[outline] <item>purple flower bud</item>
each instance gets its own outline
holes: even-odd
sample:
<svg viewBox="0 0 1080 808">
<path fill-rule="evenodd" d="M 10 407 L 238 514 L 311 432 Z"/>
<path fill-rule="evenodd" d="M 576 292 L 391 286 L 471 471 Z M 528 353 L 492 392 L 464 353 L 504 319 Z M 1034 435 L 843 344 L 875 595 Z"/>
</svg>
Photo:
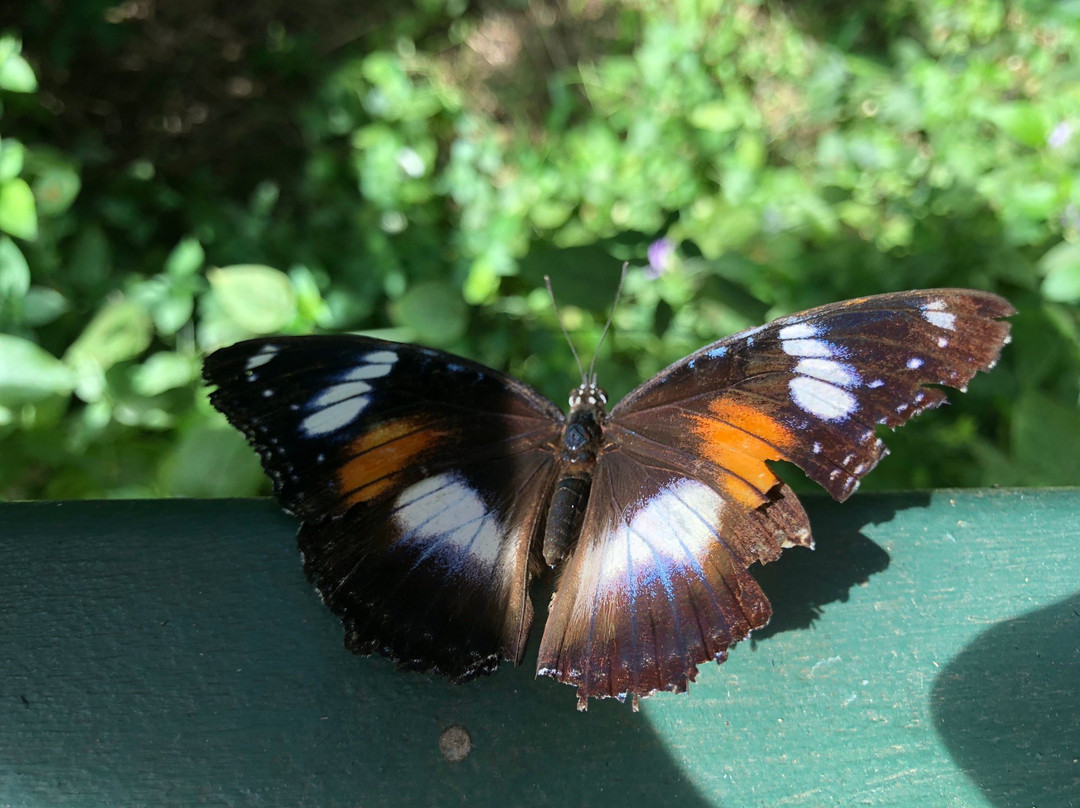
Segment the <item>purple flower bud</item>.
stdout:
<svg viewBox="0 0 1080 808">
<path fill-rule="evenodd" d="M 1080 206 L 1069 203 L 1059 217 L 1062 228 L 1069 229 L 1080 232 Z"/>
<path fill-rule="evenodd" d="M 655 280 L 672 268 L 675 257 L 675 244 L 669 239 L 665 237 L 652 242 L 648 249 L 649 266 L 646 270 L 646 276 Z"/>
<path fill-rule="evenodd" d="M 1073 127 L 1069 122 L 1063 121 L 1057 124 L 1050 133 L 1047 138 L 1047 145 L 1052 149 L 1059 149 L 1065 146 L 1069 141 L 1073 134 Z"/>
</svg>

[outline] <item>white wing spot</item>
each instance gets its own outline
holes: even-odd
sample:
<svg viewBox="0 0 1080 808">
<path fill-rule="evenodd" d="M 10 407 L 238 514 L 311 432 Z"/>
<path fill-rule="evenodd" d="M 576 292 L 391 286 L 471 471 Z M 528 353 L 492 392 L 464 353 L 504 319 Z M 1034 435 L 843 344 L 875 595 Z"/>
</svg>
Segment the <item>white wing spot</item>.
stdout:
<svg viewBox="0 0 1080 808">
<path fill-rule="evenodd" d="M 365 381 L 355 381 L 351 382 L 341 382 L 329 387 L 311 400 L 309 407 L 313 409 L 326 407 L 348 399 L 366 394 L 372 390 L 372 386 Z"/>
<path fill-rule="evenodd" d="M 868 383 L 867 387 L 873 389 L 879 388 L 884 385 L 884 381 L 881 379 L 875 379 Z"/>
<path fill-rule="evenodd" d="M 820 442 L 815 441 L 812 445 L 812 450 L 814 454 L 818 454 L 822 451 L 822 446 Z"/>
<path fill-rule="evenodd" d="M 621 522 L 611 536 L 603 553 L 596 554 L 596 568 L 588 570 L 585 575 L 596 575 L 597 586 L 610 595 L 623 590 L 630 577 L 633 586 L 656 579 L 662 571 L 672 574 L 702 562 L 718 539 L 711 525 L 717 523 L 723 503 L 719 496 L 703 483 L 688 479 L 682 479 L 655 494 L 636 511 L 628 524 Z"/>
<path fill-rule="evenodd" d="M 853 395 L 845 390 L 821 380 L 804 376 L 798 376 L 790 380 L 789 387 L 793 400 L 801 409 L 826 421 L 843 420 L 857 410 L 857 401 Z"/>
<path fill-rule="evenodd" d="M 794 369 L 795 373 L 819 379 L 843 387 L 853 387 L 859 383 L 860 379 L 856 371 L 849 365 L 832 360 L 819 358 L 804 358 L 799 361 Z"/>
<path fill-rule="evenodd" d="M 371 352 L 363 357 L 363 361 L 372 364 L 393 364 L 398 360 L 398 356 L 396 352 L 389 350 Z"/>
<path fill-rule="evenodd" d="M 922 306 L 923 311 L 942 311 L 947 308 L 945 301 L 941 299 L 935 299 L 928 302 Z"/>
<path fill-rule="evenodd" d="M 404 490 L 395 502 L 395 517 L 405 541 L 431 548 L 432 554 L 454 562 L 465 555 L 473 564 L 492 567 L 499 556 L 504 532 L 495 514 L 490 512 L 478 493 L 459 475 L 451 472 L 424 479 Z"/>
<path fill-rule="evenodd" d="M 781 328 L 777 335 L 781 341 L 812 338 L 820 332 L 815 326 L 805 322 L 799 322 Z"/>
<path fill-rule="evenodd" d="M 340 377 L 342 381 L 356 381 L 380 378 L 389 374 L 392 368 L 392 364 L 371 364 L 367 365 L 361 365 L 344 374 Z"/>
<path fill-rule="evenodd" d="M 784 340 L 781 344 L 782 350 L 791 357 L 834 357 L 838 352 L 829 342 L 813 339 L 801 339 Z"/>
<path fill-rule="evenodd" d="M 273 344 L 266 344 L 258 352 L 248 358 L 245 364 L 245 370 L 250 371 L 263 365 L 272 360 L 279 350 L 278 346 Z"/>
<path fill-rule="evenodd" d="M 309 438 L 337 431 L 354 421 L 369 403 L 369 396 L 358 396 L 334 404 L 309 415 L 300 423 L 300 430 Z"/>
<path fill-rule="evenodd" d="M 956 315 L 950 312 L 931 310 L 923 311 L 923 315 L 930 323 L 943 329 L 954 331 L 955 327 Z"/>
<path fill-rule="evenodd" d="M 924 359 L 917 357 L 911 357 L 906 364 L 906 368 L 913 370 L 920 368 L 924 363 Z"/>
<path fill-rule="evenodd" d="M 942 337 L 937 338 L 937 344 L 939 348 L 944 348 L 948 346 L 949 342 L 948 338 Z"/>
</svg>

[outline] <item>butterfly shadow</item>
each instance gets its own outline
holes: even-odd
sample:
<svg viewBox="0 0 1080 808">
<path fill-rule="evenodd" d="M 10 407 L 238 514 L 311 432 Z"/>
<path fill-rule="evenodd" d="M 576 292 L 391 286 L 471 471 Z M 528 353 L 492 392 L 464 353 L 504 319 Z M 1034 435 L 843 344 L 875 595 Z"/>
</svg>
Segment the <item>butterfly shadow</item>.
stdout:
<svg viewBox="0 0 1080 808">
<path fill-rule="evenodd" d="M 751 641 L 753 647 L 782 632 L 811 629 L 827 604 L 847 601 L 853 587 L 866 585 L 870 577 L 887 569 L 891 560 L 887 552 L 861 532 L 867 525 L 888 523 L 900 511 L 915 507 L 927 507 L 930 495 L 915 493 L 889 497 L 859 498 L 841 505 L 822 495 L 807 495 L 802 497 L 810 519 L 815 540 L 815 550 L 796 547 L 785 552 L 779 560 L 770 564 L 752 566 L 751 571 L 773 606 L 773 617 L 767 626 L 753 633 Z"/>
<path fill-rule="evenodd" d="M 1080 688 L 1080 591 L 1061 601 L 989 628 L 963 649 L 938 675 L 931 693 L 931 710 L 935 727 L 958 766 L 970 777 L 991 804 L 1000 808 L 1074 805 L 1080 786 Z"/>
</svg>

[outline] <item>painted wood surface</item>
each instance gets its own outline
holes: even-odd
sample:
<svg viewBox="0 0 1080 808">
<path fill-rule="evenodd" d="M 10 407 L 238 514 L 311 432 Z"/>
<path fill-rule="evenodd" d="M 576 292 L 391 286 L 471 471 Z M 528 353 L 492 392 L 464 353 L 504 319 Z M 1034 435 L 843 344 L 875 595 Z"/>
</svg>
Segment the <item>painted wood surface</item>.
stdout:
<svg viewBox="0 0 1080 808">
<path fill-rule="evenodd" d="M 397 673 L 385 659 L 354 657 L 342 648 L 340 627 L 304 580 L 294 542 L 295 524 L 267 500 L 0 504 L 0 806 L 255 806 L 539 805 L 822 806 L 1080 806 L 1080 489 L 858 496 L 843 507 L 819 497 L 807 500 L 819 549 L 790 551 L 776 564 L 756 571 L 774 605 L 775 620 L 720 667 L 707 666 L 687 696 L 663 695 L 644 701 L 639 714 L 609 701 L 577 714 L 573 689 L 533 677 L 538 631 L 521 669 L 506 665 L 494 676 L 458 688 L 426 675 Z"/>
</svg>

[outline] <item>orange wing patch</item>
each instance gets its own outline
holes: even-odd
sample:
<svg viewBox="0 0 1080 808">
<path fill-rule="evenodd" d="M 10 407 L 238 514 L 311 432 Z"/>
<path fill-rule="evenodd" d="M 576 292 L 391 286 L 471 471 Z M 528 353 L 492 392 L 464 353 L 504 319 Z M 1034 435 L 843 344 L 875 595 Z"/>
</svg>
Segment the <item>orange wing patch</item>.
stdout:
<svg viewBox="0 0 1080 808">
<path fill-rule="evenodd" d="M 709 406 L 709 415 L 695 416 L 693 430 L 701 441 L 701 453 L 711 461 L 731 473 L 720 480 L 720 484 L 731 497 L 750 508 L 758 507 L 767 501 L 765 494 L 777 484 L 779 478 L 764 464 L 766 460 L 786 459 L 785 452 L 796 440 L 789 430 L 765 412 L 727 398 L 717 398 Z"/>
<path fill-rule="evenodd" d="M 373 500 L 393 486 L 397 474 L 414 462 L 417 457 L 437 444 L 444 435 L 444 431 L 427 428 L 422 420 L 405 418 L 387 422 L 362 435 L 352 444 L 351 453 L 355 457 L 340 468 L 337 477 L 342 492 L 349 492 L 346 501 L 350 505 Z"/>
</svg>

